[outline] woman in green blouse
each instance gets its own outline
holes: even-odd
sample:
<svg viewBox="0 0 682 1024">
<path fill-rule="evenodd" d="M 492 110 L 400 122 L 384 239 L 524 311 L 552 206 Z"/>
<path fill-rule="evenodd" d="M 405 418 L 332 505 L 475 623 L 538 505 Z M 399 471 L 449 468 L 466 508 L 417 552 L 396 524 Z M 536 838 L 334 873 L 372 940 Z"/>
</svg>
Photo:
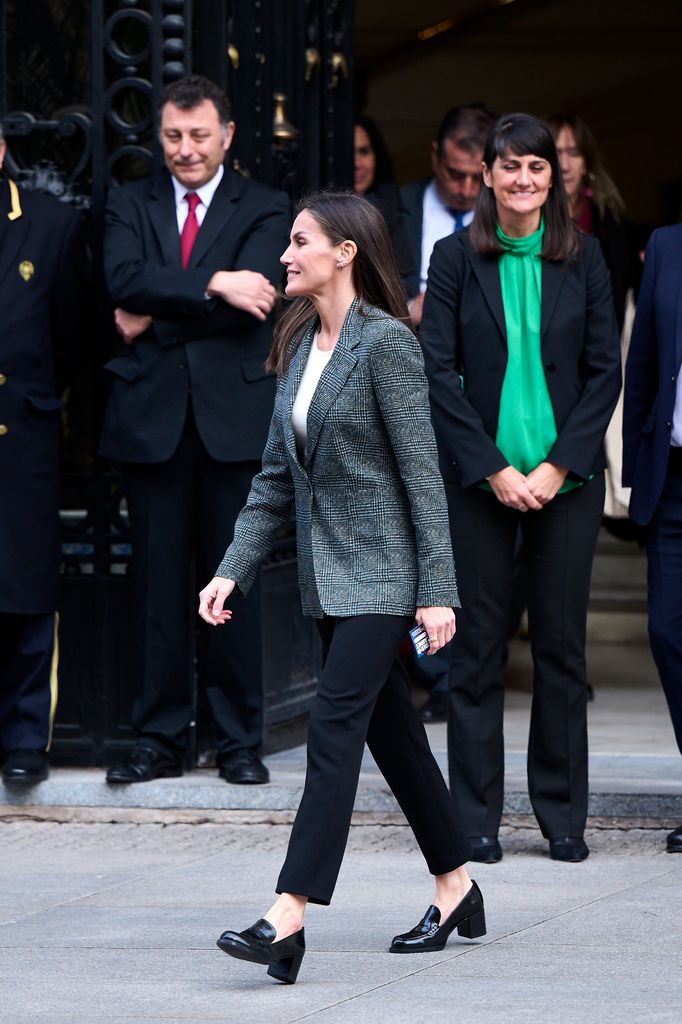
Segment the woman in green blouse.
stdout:
<svg viewBox="0 0 682 1024">
<path fill-rule="evenodd" d="M 421 334 L 429 378 L 434 423 L 448 498 L 462 604 L 452 655 L 449 727 L 450 787 L 461 810 L 478 861 L 495 862 L 503 856 L 498 836 L 504 792 L 503 673 L 515 540 L 520 525 L 529 574 L 528 608 L 534 666 L 534 688 L 528 752 L 528 779 L 531 802 L 553 859 L 579 861 L 589 855 L 583 836 L 587 810 L 587 762 L 585 630 L 591 568 L 603 507 L 603 439 L 620 387 L 619 341 L 609 275 L 597 240 L 582 234 L 571 222 L 554 142 L 546 126 L 529 115 L 511 114 L 497 120 L 484 150 L 482 187 L 472 228 L 438 242 L 431 261 Z"/>
</svg>

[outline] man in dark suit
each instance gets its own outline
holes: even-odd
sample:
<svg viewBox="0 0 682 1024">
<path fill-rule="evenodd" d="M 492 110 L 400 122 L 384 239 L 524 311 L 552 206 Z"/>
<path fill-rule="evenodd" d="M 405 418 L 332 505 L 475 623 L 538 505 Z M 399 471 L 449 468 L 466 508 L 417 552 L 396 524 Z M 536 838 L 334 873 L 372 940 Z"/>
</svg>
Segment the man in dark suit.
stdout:
<svg viewBox="0 0 682 1024">
<path fill-rule="evenodd" d="M 166 88 L 160 112 L 160 134 L 166 168 L 160 175 L 112 191 L 108 204 L 105 240 L 105 273 L 125 351 L 106 365 L 113 378 L 103 429 L 101 453 L 122 463 L 132 529 L 135 589 L 136 700 L 132 719 L 138 738 L 126 764 L 110 769 L 107 782 L 130 783 L 179 774 L 192 715 L 190 638 L 194 556 L 199 579 L 213 575 L 258 467 L 274 401 L 274 380 L 262 369 L 271 341 L 270 315 L 280 274 L 279 258 L 288 241 L 289 211 L 287 196 L 235 174 L 224 160 L 235 130 L 226 97 L 211 81 L 192 75 Z M 259 599 L 256 593 L 240 604 L 238 629 L 228 634 L 202 627 L 198 652 L 200 676 L 213 721 L 220 775 L 233 783 L 266 783 L 269 775 L 259 756 L 263 717 Z"/>
<path fill-rule="evenodd" d="M 634 522 L 645 528 L 648 563 L 648 611 L 651 648 L 668 703 L 678 746 L 682 754 L 682 329 L 682 225 L 655 230 L 647 246 L 643 276 L 626 368 L 623 417 L 623 484 L 632 487 L 629 515 Z M 682 852 L 682 825 L 667 836 L 667 851 Z"/>
<path fill-rule="evenodd" d="M 87 269 L 78 213 L 66 205 L 36 192 L 20 192 L 15 182 L 2 171 L 7 146 L 0 131 L 0 299 L 3 326 L 0 335 L 0 477 L 3 497 L 0 501 L 0 758 L 4 759 L 3 780 L 10 784 L 32 784 L 47 778 L 49 749 L 57 697 L 58 642 L 56 613 L 60 556 L 58 451 L 61 402 L 58 396 L 65 386 L 83 340 L 87 305 Z"/>
<path fill-rule="evenodd" d="M 431 143 L 432 177 L 409 183 L 401 188 L 401 208 L 407 231 L 412 261 L 419 274 L 419 292 L 409 300 L 409 311 L 414 324 L 418 327 L 421 318 L 429 264 L 434 244 L 442 238 L 469 225 L 473 219 L 473 211 L 481 184 L 481 168 L 484 144 L 495 117 L 492 111 L 481 101 L 451 108 L 441 121 L 436 140 Z"/>
<path fill-rule="evenodd" d="M 408 307 L 414 325 L 418 327 L 421 321 L 428 269 L 434 244 L 440 239 L 469 225 L 473 218 L 473 210 L 480 188 L 483 147 L 494 116 L 484 103 L 472 103 L 451 108 L 441 121 L 436 140 L 431 143 L 432 177 L 409 183 L 401 188 L 401 209 L 409 244 L 410 253 L 420 288 L 409 300 Z M 449 664 L 451 651 L 449 647 L 435 656 L 415 663 L 412 672 L 415 683 L 429 690 L 429 698 L 420 710 L 421 718 L 430 723 L 446 720 L 449 697 Z"/>
</svg>

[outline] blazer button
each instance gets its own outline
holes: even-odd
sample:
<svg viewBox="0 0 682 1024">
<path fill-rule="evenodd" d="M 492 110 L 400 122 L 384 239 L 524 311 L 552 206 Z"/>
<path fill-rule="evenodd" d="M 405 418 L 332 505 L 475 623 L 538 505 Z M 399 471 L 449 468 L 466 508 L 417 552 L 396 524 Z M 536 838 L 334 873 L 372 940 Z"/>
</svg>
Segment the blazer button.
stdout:
<svg viewBox="0 0 682 1024">
<path fill-rule="evenodd" d="M 0 436 L 3 436 L 7 434 L 9 429 L 5 424 L 1 423 L 0 424 Z"/>
<path fill-rule="evenodd" d="M 552 363 L 548 364 L 547 364 L 546 368 L 547 372 L 551 373 L 555 372 L 556 368 L 556 365 Z"/>
<path fill-rule="evenodd" d="M 4 385 L 6 383 L 7 379 L 6 375 L 0 373 L 0 386 Z"/>
<path fill-rule="evenodd" d="M 182 370 L 184 370 L 187 368 L 186 363 L 182 362 L 178 364 L 178 368 Z"/>
<path fill-rule="evenodd" d="M 667 429 L 671 429 L 672 425 L 671 421 L 666 421 L 666 427 Z"/>
</svg>

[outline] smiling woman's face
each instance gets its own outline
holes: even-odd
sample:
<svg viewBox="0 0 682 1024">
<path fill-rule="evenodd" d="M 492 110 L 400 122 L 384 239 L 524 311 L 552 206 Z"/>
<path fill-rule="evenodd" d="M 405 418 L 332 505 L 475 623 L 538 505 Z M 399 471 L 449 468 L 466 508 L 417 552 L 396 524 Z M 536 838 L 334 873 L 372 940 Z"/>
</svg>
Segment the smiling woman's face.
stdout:
<svg viewBox="0 0 682 1024">
<path fill-rule="evenodd" d="M 301 296 L 316 297 L 324 293 L 334 279 L 337 271 L 337 263 L 340 253 L 340 247 L 333 245 L 316 220 L 309 211 L 303 210 L 295 220 L 291 232 L 289 245 L 280 258 L 287 271 L 286 295 L 290 298 Z"/>
<path fill-rule="evenodd" d="M 529 216 L 542 208 L 547 200 L 552 181 L 552 173 L 550 163 L 543 158 L 532 154 L 520 156 L 508 151 L 496 159 L 490 169 L 484 164 L 483 179 L 486 186 L 492 189 L 497 204 L 498 218 L 518 220 Z"/>
</svg>

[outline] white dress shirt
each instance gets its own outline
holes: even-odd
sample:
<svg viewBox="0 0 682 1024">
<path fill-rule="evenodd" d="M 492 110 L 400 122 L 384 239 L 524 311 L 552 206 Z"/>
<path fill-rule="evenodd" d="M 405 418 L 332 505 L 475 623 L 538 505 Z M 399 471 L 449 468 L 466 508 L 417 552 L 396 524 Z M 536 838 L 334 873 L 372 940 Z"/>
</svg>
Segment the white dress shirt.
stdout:
<svg viewBox="0 0 682 1024">
<path fill-rule="evenodd" d="M 175 197 L 178 232 L 181 233 L 190 208 L 185 198 L 189 192 L 195 192 L 201 201 L 197 204 L 196 211 L 197 223 L 201 226 L 209 205 L 219 184 L 222 179 L 224 171 L 223 165 L 220 166 L 214 177 L 198 188 L 194 189 L 189 188 L 178 181 L 175 177 L 171 176 Z"/>
<path fill-rule="evenodd" d="M 671 445 L 675 447 L 682 447 L 682 366 L 678 370 L 676 382 L 676 394 L 673 412 L 672 422 Z"/>
<path fill-rule="evenodd" d="M 433 249 L 437 241 L 453 232 L 454 224 L 453 212 L 443 203 L 438 194 L 435 182 L 432 178 L 427 186 L 423 198 L 423 208 L 420 280 L 420 292 L 426 289 L 428 269 Z M 473 210 L 463 213 L 463 226 L 467 226 L 472 222 L 474 215 Z"/>
</svg>

